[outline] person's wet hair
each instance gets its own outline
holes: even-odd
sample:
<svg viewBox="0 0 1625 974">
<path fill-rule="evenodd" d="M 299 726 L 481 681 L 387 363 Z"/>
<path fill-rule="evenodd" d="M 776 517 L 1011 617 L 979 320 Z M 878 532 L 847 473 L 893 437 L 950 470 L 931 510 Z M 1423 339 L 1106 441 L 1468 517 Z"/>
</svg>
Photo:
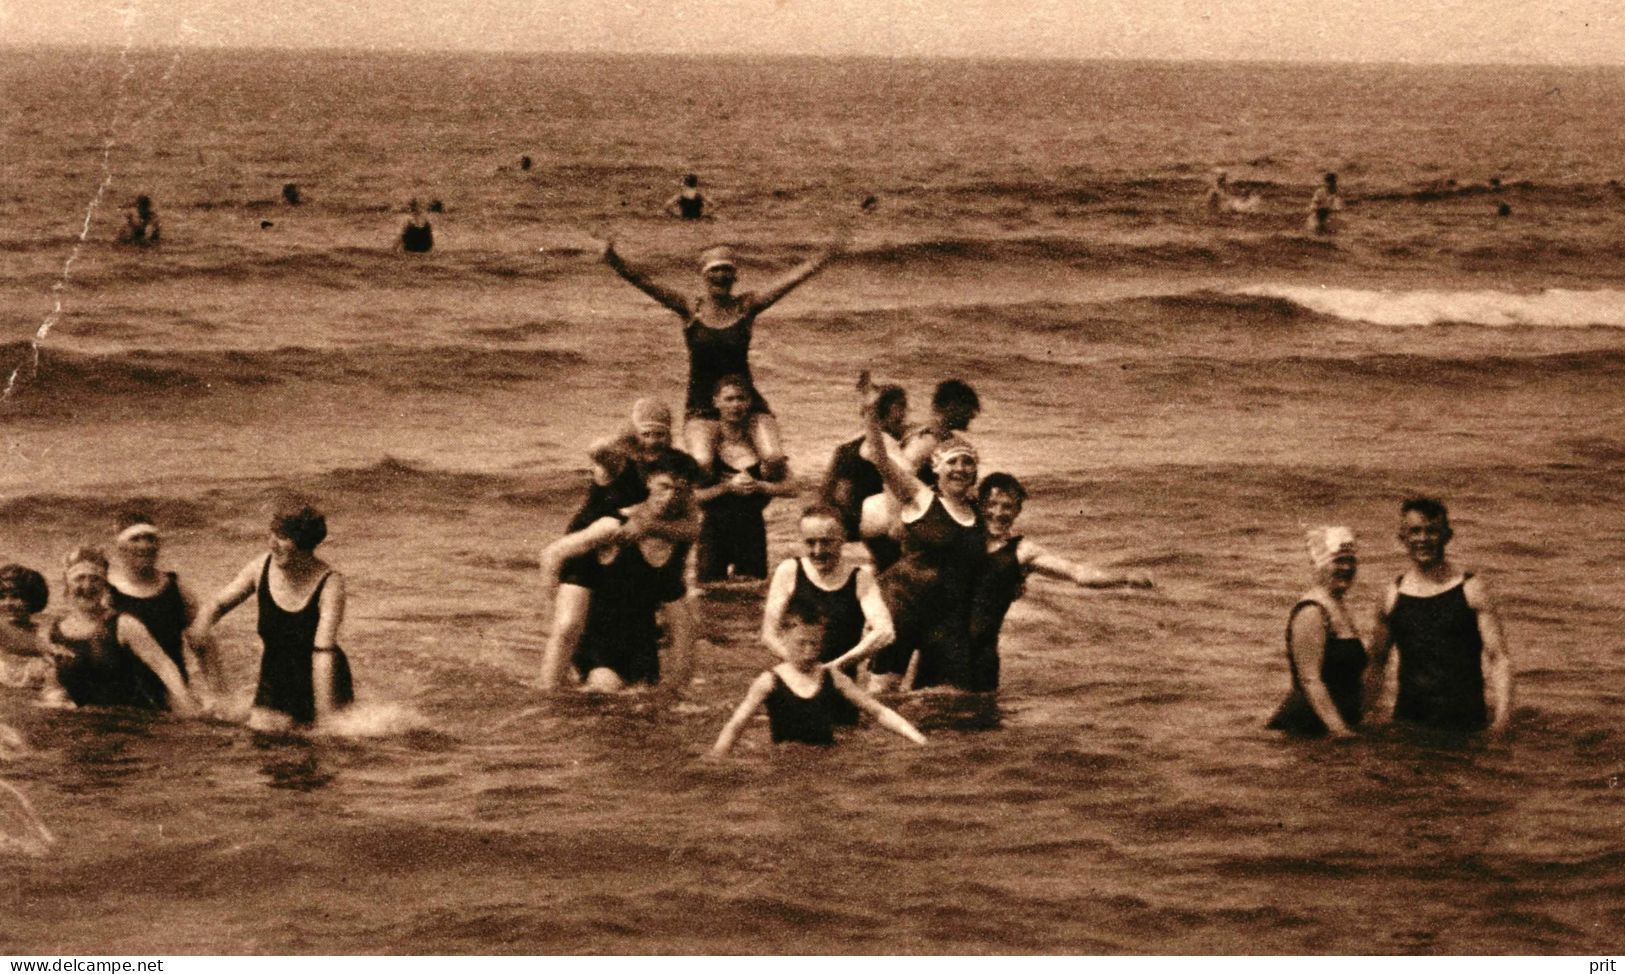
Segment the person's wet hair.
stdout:
<svg viewBox="0 0 1625 974">
<path fill-rule="evenodd" d="M 732 387 L 738 389 L 749 398 L 753 398 L 750 384 L 740 374 L 728 374 L 717 380 L 712 389 L 712 396 L 714 400 L 726 388 Z"/>
<path fill-rule="evenodd" d="M 906 407 L 907 403 L 907 392 L 902 386 L 893 384 L 886 384 L 879 387 L 876 402 L 876 413 L 883 418 L 891 409 L 900 404 Z"/>
<path fill-rule="evenodd" d="M 1436 520 L 1448 525 L 1449 521 L 1448 510 L 1444 502 L 1436 498 L 1418 495 L 1404 499 L 1400 506 L 1400 515 L 1402 519 L 1406 514 L 1414 511 L 1429 520 Z"/>
<path fill-rule="evenodd" d="M 974 413 L 980 413 L 981 407 L 978 395 L 968 383 L 958 379 L 950 379 L 939 383 L 934 392 L 932 406 L 940 412 L 955 405 Z"/>
<path fill-rule="evenodd" d="M 697 175 L 691 173 L 684 176 L 683 179 L 683 185 L 692 188 L 697 186 L 699 182 Z"/>
<path fill-rule="evenodd" d="M 1014 498 L 1018 505 L 1024 505 L 1028 495 L 1026 489 L 1015 476 L 1004 472 L 993 472 L 982 479 L 978 486 L 978 499 L 981 505 L 985 505 L 992 491 L 999 490 Z"/>
<path fill-rule="evenodd" d="M 270 528 L 272 532 L 292 542 L 297 548 L 312 552 L 327 536 L 327 524 L 323 514 L 308 503 L 297 500 L 287 500 L 280 503 L 273 511 L 270 521 Z"/>
<path fill-rule="evenodd" d="M 42 611 L 49 603 L 49 592 L 46 580 L 41 573 L 20 564 L 12 563 L 0 567 L 0 597 L 10 595 L 19 598 L 24 604 L 28 614 L 33 615 Z"/>
<path fill-rule="evenodd" d="M 810 505 L 804 508 L 799 516 L 799 520 L 814 519 L 827 519 L 840 526 L 843 522 L 842 516 L 839 510 L 827 504 L 818 503 Z"/>
</svg>

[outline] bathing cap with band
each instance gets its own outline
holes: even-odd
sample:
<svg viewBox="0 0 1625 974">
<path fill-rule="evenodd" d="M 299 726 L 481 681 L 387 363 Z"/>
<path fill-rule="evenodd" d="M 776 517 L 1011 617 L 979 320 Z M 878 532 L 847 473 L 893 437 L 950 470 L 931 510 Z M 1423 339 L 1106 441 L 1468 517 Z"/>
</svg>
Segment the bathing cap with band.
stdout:
<svg viewBox="0 0 1625 974">
<path fill-rule="evenodd" d="M 1355 537 L 1350 529 L 1340 526 L 1315 527 L 1306 532 L 1306 545 L 1311 562 L 1317 568 L 1324 568 L 1340 557 L 1356 557 Z"/>
</svg>

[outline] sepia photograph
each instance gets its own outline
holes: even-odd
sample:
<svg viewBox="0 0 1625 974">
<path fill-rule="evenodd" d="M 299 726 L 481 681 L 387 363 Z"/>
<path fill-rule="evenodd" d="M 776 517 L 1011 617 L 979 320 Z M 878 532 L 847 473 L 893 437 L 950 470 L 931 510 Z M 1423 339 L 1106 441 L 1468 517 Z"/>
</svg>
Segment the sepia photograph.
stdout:
<svg viewBox="0 0 1625 974">
<path fill-rule="evenodd" d="M 607 0 L 0 0 L 0 954 L 18 958 L 326 956 L 1610 956 L 1625 929 L 1625 60 L 1625 5 L 1497 0 Z"/>
</svg>

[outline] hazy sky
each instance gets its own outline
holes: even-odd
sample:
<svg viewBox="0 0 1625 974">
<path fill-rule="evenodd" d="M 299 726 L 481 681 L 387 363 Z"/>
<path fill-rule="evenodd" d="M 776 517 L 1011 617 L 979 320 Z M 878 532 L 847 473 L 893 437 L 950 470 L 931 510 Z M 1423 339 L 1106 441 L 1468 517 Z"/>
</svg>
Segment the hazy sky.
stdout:
<svg viewBox="0 0 1625 974">
<path fill-rule="evenodd" d="M 1336 60 L 1430 62 L 1625 63 L 1625 0 L 1239 0 L 698 0 L 0 0 L 0 43 L 59 43 L 483 50 L 1017 56 L 1025 55 L 1094 58 Z"/>
</svg>

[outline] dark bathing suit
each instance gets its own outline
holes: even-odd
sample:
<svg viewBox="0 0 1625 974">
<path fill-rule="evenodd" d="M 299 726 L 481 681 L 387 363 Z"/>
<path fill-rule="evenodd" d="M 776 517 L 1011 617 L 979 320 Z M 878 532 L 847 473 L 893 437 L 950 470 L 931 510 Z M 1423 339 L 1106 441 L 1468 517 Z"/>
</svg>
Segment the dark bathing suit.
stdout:
<svg viewBox="0 0 1625 974">
<path fill-rule="evenodd" d="M 731 565 L 735 575 L 742 578 L 763 579 L 767 578 L 767 545 L 764 511 L 772 497 L 763 493 L 745 494 L 725 493 L 703 504 L 696 562 L 696 579 L 702 583 L 727 579 Z M 740 472 L 717 457 L 704 486 L 714 486 Z M 759 480 L 763 478 L 761 464 L 750 465 L 744 472 Z"/>
<path fill-rule="evenodd" d="M 426 222 L 421 224 L 409 223 L 402 228 L 401 235 L 401 243 L 403 250 L 408 252 L 421 253 L 430 251 L 433 246 L 433 234 L 431 225 Z"/>
<path fill-rule="evenodd" d="M 73 702 L 80 706 L 125 707 L 159 710 L 167 708 L 167 692 L 158 676 L 131 650 L 119 641 L 117 631 L 119 613 L 111 613 L 103 623 L 101 629 L 90 637 L 72 639 L 61 632 L 59 620 L 51 626 L 48 636 L 51 643 L 72 653 L 69 659 L 55 658 L 57 680 Z"/>
<path fill-rule="evenodd" d="M 702 295 L 694 300 L 692 315 L 684 327 L 684 337 L 690 360 L 690 370 L 685 410 L 687 417 L 717 420 L 720 416 L 712 401 L 717 382 L 726 376 L 737 375 L 746 382 L 751 399 L 750 414 L 771 414 L 772 410 L 754 386 L 748 358 L 755 313 L 747 311 L 726 327 L 711 327 L 700 320 L 708 299 Z M 748 308 L 754 301 L 754 295 L 739 295 L 739 303 Z"/>
<path fill-rule="evenodd" d="M 592 594 L 584 629 L 572 660 L 583 680 L 593 669 L 610 668 L 628 685 L 639 683 L 656 684 L 659 679 L 659 627 L 655 617 L 660 605 L 681 599 L 686 592 L 683 575 L 688 545 L 676 545 L 662 566 L 650 566 L 637 542 L 619 545 L 609 563 L 600 562 L 590 583 Z M 619 512 L 613 515 L 624 524 L 627 518 Z"/>
<path fill-rule="evenodd" d="M 267 555 L 258 585 L 258 633 L 264 646 L 254 706 L 286 714 L 299 724 L 312 724 L 316 718 L 313 660 L 316 651 L 314 641 L 320 617 L 320 595 L 331 572 L 323 576 L 303 607 L 293 613 L 281 608 L 270 594 L 269 571 L 271 557 Z M 340 708 L 354 701 L 352 674 L 345 654 L 336 647 L 330 651 L 333 658 L 334 703 Z"/>
<path fill-rule="evenodd" d="M 839 446 L 834 454 L 827 479 L 821 491 L 823 501 L 840 510 L 847 540 L 861 540 L 869 552 L 877 575 L 896 563 L 901 557 L 901 548 L 897 541 L 889 537 L 861 537 L 862 502 L 869 497 L 885 492 L 883 480 L 876 466 L 859 453 L 866 437 L 860 436 Z M 848 484 L 848 496 L 843 499 L 837 497 L 837 486 L 840 482 Z"/>
<path fill-rule="evenodd" d="M 1010 606 L 1024 593 L 1028 569 L 1019 563 L 1018 552 L 1023 536 L 1013 536 L 997 549 L 987 554 L 976 580 L 971 599 L 970 616 L 970 683 L 967 689 L 976 692 L 993 692 L 999 687 L 1000 661 L 998 647 L 1001 630 Z"/>
<path fill-rule="evenodd" d="M 113 610 L 132 616 L 141 622 L 177 667 L 183 679 L 189 678 L 183 650 L 183 634 L 190 621 L 184 600 L 180 594 L 176 572 L 167 572 L 165 585 L 156 595 L 148 597 L 131 596 L 111 585 Z"/>
<path fill-rule="evenodd" d="M 1459 584 L 1431 597 L 1417 597 L 1400 592 L 1389 618 L 1390 631 L 1400 655 L 1398 696 L 1394 712 L 1395 718 L 1438 728 L 1465 730 L 1480 730 L 1488 723 L 1482 667 L 1483 645 L 1475 612 L 1466 601 L 1465 583 L 1474 576 L 1468 572 Z"/>
<path fill-rule="evenodd" d="M 1345 725 L 1353 727 L 1359 724 L 1362 716 L 1362 680 L 1367 663 L 1367 655 L 1362 640 L 1357 637 L 1337 637 L 1324 607 L 1311 598 L 1297 602 L 1289 614 L 1286 637 L 1286 645 L 1292 689 L 1266 726 L 1270 729 L 1281 730 L 1297 735 L 1316 736 L 1327 734 L 1327 727 L 1311 705 L 1299 677 L 1293 654 L 1291 627 L 1298 612 L 1312 607 L 1320 610 L 1325 630 L 1325 643 L 1321 666 L 1321 680 Z"/>
<path fill-rule="evenodd" d="M 797 559 L 794 586 L 785 610 L 786 616 L 821 628 L 820 662 L 830 662 L 854 648 L 862 638 L 865 621 L 857 592 L 857 567 L 851 567 L 844 583 L 834 590 L 825 590 L 814 583 L 806 571 L 801 559 Z M 856 676 L 856 663 L 845 668 L 848 676 Z"/>
<path fill-rule="evenodd" d="M 694 220 L 701 219 L 703 215 L 704 199 L 698 194 L 691 196 L 686 193 L 680 195 L 677 201 L 680 218 L 687 220 Z"/>
<path fill-rule="evenodd" d="M 812 698 L 801 697 L 791 689 L 777 672 L 773 672 L 774 685 L 766 700 L 766 705 L 772 739 L 775 743 L 792 742 L 828 747 L 834 743 L 833 728 L 838 725 L 847 726 L 857 723 L 857 710 L 835 686 L 831 673 L 823 671 L 817 692 Z"/>
<path fill-rule="evenodd" d="M 903 558 L 880 578 L 883 594 L 892 613 L 897 639 L 874 656 L 871 671 L 882 674 L 904 674 L 912 651 L 919 650 L 921 656 L 915 683 L 918 688 L 947 683 L 961 689 L 971 688 L 969 626 L 970 598 L 976 575 L 985 558 L 984 534 L 980 518 L 971 526 L 962 525 L 949 514 L 940 497 L 934 495 L 927 510 L 919 519 L 904 525 Z"/>
</svg>

